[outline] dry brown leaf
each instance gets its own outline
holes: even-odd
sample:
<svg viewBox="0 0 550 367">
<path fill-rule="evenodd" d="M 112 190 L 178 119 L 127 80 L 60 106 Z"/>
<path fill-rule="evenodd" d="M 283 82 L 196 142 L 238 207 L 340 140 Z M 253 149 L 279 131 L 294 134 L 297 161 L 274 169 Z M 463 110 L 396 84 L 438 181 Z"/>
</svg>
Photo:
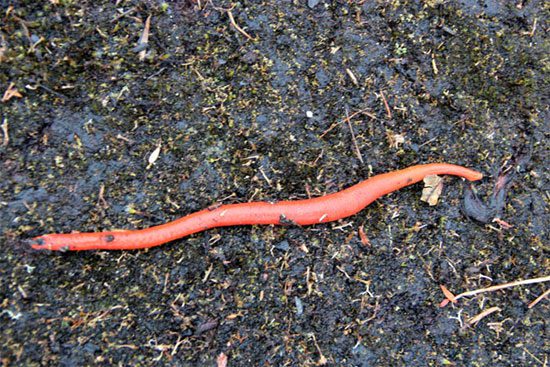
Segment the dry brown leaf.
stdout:
<svg viewBox="0 0 550 367">
<path fill-rule="evenodd" d="M 421 201 L 427 202 L 431 206 L 437 205 L 440 196 L 442 192 L 443 186 L 443 181 L 442 177 L 435 175 L 429 175 L 424 178 L 424 188 L 422 194 Z"/>
<path fill-rule="evenodd" d="M 10 84 L 6 91 L 5 91 L 1 101 L 3 102 L 7 102 L 8 101 L 12 98 L 14 97 L 21 98 L 23 97 L 21 93 L 15 88 L 14 89 L 15 84 L 14 83 L 10 83 Z"/>
<path fill-rule="evenodd" d="M 150 26 L 151 15 L 149 15 L 146 20 L 143 32 L 138 42 L 138 45 L 147 45 L 148 43 L 149 36 Z M 139 60 L 142 61 L 145 59 L 147 52 L 146 48 L 145 50 L 140 51 L 139 54 Z"/>
<path fill-rule="evenodd" d="M 232 320 L 240 316 L 239 315 L 238 313 L 234 313 L 229 315 L 225 318 L 228 320 Z"/>
<path fill-rule="evenodd" d="M 446 298 L 447 299 L 453 303 L 457 303 L 457 300 L 453 293 L 448 290 L 444 285 L 440 285 L 440 287 Z"/>
</svg>

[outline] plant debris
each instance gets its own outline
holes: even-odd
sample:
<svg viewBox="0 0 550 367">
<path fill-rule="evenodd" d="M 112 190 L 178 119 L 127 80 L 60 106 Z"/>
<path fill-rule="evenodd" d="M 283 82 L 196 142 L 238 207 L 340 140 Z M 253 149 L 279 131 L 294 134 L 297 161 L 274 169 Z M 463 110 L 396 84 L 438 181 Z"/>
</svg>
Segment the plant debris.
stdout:
<svg viewBox="0 0 550 367">
<path fill-rule="evenodd" d="M 3 102 L 7 102 L 11 99 L 15 97 L 17 98 L 21 98 L 23 97 L 21 93 L 15 88 L 15 83 L 10 83 L 10 84 L 4 93 L 2 98 L 1 101 Z"/>
<path fill-rule="evenodd" d="M 467 321 L 467 325 L 472 326 L 474 326 L 480 321 L 484 318 L 493 313 L 496 312 L 503 311 L 498 307 L 491 307 L 471 318 Z"/>
<path fill-rule="evenodd" d="M 441 289 L 445 295 L 448 301 L 455 303 L 461 298 L 476 295 L 481 293 L 492 292 L 499 290 L 513 287 L 523 285 L 533 284 L 550 281 L 550 276 L 544 276 L 544 277 L 522 280 L 512 282 L 479 289 L 466 292 L 460 294 L 455 296 L 445 287 L 441 284 Z M 446 305 L 446 303 L 442 303 L 442 307 Z"/>
<path fill-rule="evenodd" d="M 431 206 L 437 205 L 438 201 L 443 189 L 443 178 L 437 175 L 430 175 L 423 178 L 424 186 L 422 192 L 421 201 L 426 202 Z"/>
<path fill-rule="evenodd" d="M 470 300 L 460 299 L 443 310 L 429 307 L 443 298 L 439 284 L 470 289 L 488 287 L 503 279 L 526 279 L 547 273 L 550 214 L 548 210 L 548 167 L 547 24 L 543 1 L 465 1 L 284 1 L 280 2 L 187 0 L 179 1 L 51 1 L 10 1 L 0 16 L 0 99 L 11 84 L 20 95 L 0 104 L 0 167 L 0 360 L 8 366 L 167 365 L 215 366 L 219 362 L 234 366 L 330 366 L 541 365 L 545 362 L 548 296 L 542 297 L 549 283 L 514 288 L 515 302 L 503 290 L 481 293 Z M 482 171 L 489 178 L 475 184 L 480 203 L 490 208 L 482 227 L 460 211 L 464 191 L 460 179 L 445 179 L 445 198 L 434 208 L 418 200 L 423 185 L 417 184 L 382 198 L 351 218 L 335 223 L 310 226 L 272 226 L 224 227 L 201 232 L 165 246 L 129 252 L 73 252 L 50 254 L 29 252 L 22 240 L 52 232 L 149 228 L 217 204 L 313 198 L 334 193 L 370 177 L 412 165 L 434 162 L 455 163 Z M 504 205 L 491 210 L 491 192 L 504 163 L 505 191 Z M 467 332 L 461 328 L 471 317 L 495 305 L 500 308 Z M 513 158 L 524 153 L 530 158 L 519 169 Z M 148 43 L 141 43 L 149 17 Z"/>
</svg>

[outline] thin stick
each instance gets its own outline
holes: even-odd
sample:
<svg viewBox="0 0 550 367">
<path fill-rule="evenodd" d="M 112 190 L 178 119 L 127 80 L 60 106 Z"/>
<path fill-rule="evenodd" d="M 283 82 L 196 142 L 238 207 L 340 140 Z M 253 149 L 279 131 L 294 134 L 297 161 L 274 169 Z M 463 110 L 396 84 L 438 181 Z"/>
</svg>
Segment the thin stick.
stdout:
<svg viewBox="0 0 550 367">
<path fill-rule="evenodd" d="M 231 24 L 242 34 L 247 38 L 250 40 L 254 40 L 254 38 L 252 37 L 246 32 L 236 23 L 231 10 L 228 10 L 227 13 L 229 17 Z"/>
<path fill-rule="evenodd" d="M 516 281 L 499 285 L 489 287 L 466 292 L 460 294 L 455 296 L 457 300 L 464 297 L 471 296 L 482 293 L 489 292 L 512 287 L 520 285 L 524 285 L 537 283 L 546 282 L 550 281 L 550 276 L 543 277 Z"/>
<path fill-rule="evenodd" d="M 480 320 L 489 315 L 495 312 L 501 311 L 502 310 L 498 307 L 492 307 L 488 309 L 484 311 L 483 311 L 477 315 L 468 320 L 467 323 L 469 325 L 473 325 L 477 324 Z"/>
<path fill-rule="evenodd" d="M 548 289 L 542 294 L 529 304 L 528 307 L 530 309 L 532 308 L 538 303 L 550 294 L 550 289 Z"/>
<path fill-rule="evenodd" d="M 139 39 L 138 44 L 139 45 L 145 45 L 145 47 L 148 43 L 150 28 L 151 15 L 149 15 L 146 19 L 143 31 Z M 143 50 L 139 52 L 139 60 L 142 61 L 144 60 L 147 54 L 147 50 L 143 48 Z"/>
<path fill-rule="evenodd" d="M 130 14 L 136 10 L 136 9 L 137 8 L 133 7 L 128 10 L 119 14 L 114 18 L 111 21 L 111 23 L 113 23 L 117 21 L 121 18 L 125 16 Z"/>
<path fill-rule="evenodd" d="M 392 120 L 392 113 L 388 103 L 383 92 L 384 91 L 380 91 L 380 94 L 384 104 L 388 117 L 388 119 Z"/>
<path fill-rule="evenodd" d="M 363 109 L 365 110 L 360 110 L 353 113 L 349 116 L 350 119 L 354 117 L 359 114 L 364 114 L 371 118 L 376 120 L 376 116 L 370 113 L 366 112 L 369 109 Z M 331 131 L 342 122 L 346 121 L 346 119 L 343 119 L 331 125 L 331 126 L 320 135 L 319 138 L 322 138 Z"/>
<path fill-rule="evenodd" d="M 535 18 L 533 23 L 533 27 L 530 33 L 529 32 L 530 37 L 533 37 L 537 26 L 537 18 Z"/>
<path fill-rule="evenodd" d="M 542 361 L 542 360 L 538 358 L 530 352 L 527 348 L 523 347 L 523 350 L 528 354 L 535 360 L 539 363 L 540 363 L 542 367 L 546 367 L 547 365 L 547 359 L 545 356 L 545 361 Z"/>
<path fill-rule="evenodd" d="M 354 145 L 356 153 L 358 157 L 362 164 L 364 164 L 364 162 L 358 145 L 356 140 L 355 136 L 350 120 L 349 112 L 347 107 L 345 108 L 346 114 L 346 120 L 351 133 L 352 141 Z"/>
<path fill-rule="evenodd" d="M 2 125 L 0 125 L 0 127 L 3 133 L 3 139 L 2 146 L 7 146 L 9 142 L 8 122 L 7 118 L 4 118 Z"/>
<path fill-rule="evenodd" d="M 56 91 L 41 84 L 39 84 L 38 87 L 46 91 L 59 97 L 63 99 L 67 99 L 68 97 L 61 93 L 57 92 Z"/>
<path fill-rule="evenodd" d="M 323 354 L 318 344 L 314 333 L 309 334 L 312 336 L 314 343 L 315 347 L 316 347 L 319 354 L 319 360 L 317 361 L 317 365 L 323 365 L 327 363 L 327 359 L 326 358 Z"/>
</svg>

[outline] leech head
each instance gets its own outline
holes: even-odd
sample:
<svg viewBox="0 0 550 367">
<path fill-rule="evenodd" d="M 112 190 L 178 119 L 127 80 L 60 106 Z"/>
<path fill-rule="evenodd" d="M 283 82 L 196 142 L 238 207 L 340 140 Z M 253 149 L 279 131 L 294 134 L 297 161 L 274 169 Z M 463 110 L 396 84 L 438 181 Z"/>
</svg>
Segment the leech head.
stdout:
<svg viewBox="0 0 550 367">
<path fill-rule="evenodd" d="M 45 235 L 33 238 L 28 242 L 33 249 L 38 250 L 43 250 L 60 251 L 65 252 L 70 250 L 70 244 L 65 241 L 59 241 L 60 235 L 49 235 Z"/>
<path fill-rule="evenodd" d="M 46 241 L 41 237 L 36 237 L 32 239 L 27 241 L 27 245 L 28 244 L 34 249 L 38 250 L 42 250 L 47 249 L 46 245 Z"/>
</svg>

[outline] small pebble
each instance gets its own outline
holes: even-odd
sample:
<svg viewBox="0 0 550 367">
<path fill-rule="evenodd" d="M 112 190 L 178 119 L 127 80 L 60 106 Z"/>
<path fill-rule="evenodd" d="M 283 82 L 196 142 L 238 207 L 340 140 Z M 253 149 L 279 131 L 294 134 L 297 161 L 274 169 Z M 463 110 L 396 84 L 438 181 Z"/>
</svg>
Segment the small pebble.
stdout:
<svg viewBox="0 0 550 367">
<path fill-rule="evenodd" d="M 303 314 L 303 304 L 300 298 L 299 298 L 295 296 L 295 301 L 296 309 L 296 314 L 299 316 Z"/>
<path fill-rule="evenodd" d="M 283 251 L 288 251 L 290 248 L 289 242 L 285 240 L 282 241 L 276 245 L 275 246 L 276 249 Z"/>
<path fill-rule="evenodd" d="M 319 4 L 320 0 L 308 0 L 308 6 L 313 9 L 315 6 Z"/>
</svg>

